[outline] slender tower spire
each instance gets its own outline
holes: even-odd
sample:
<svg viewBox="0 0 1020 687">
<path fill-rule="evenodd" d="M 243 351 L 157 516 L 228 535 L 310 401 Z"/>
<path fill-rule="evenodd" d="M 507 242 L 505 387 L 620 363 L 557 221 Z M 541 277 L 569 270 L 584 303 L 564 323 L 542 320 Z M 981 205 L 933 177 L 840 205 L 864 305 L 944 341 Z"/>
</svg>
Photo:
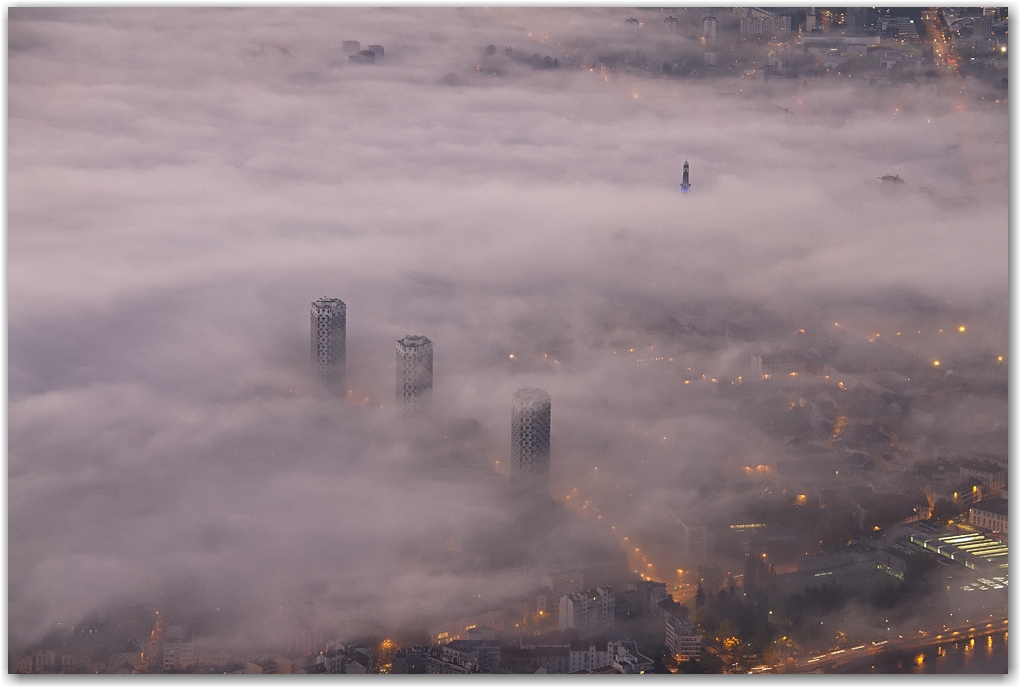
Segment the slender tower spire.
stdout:
<svg viewBox="0 0 1020 687">
<path fill-rule="evenodd" d="M 683 173 L 682 182 L 680 186 L 683 193 L 688 193 L 690 189 L 691 185 L 689 181 L 689 164 L 686 159 L 683 168 Z"/>
</svg>

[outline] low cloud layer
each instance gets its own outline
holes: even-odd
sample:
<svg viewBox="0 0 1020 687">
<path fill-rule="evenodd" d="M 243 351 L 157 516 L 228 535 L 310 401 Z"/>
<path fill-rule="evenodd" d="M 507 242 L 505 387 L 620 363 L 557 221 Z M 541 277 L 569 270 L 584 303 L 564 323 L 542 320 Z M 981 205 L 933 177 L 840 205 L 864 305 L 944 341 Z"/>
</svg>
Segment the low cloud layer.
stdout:
<svg viewBox="0 0 1020 687">
<path fill-rule="evenodd" d="M 501 478 L 509 456 L 509 398 L 518 387 L 541 386 L 553 395 L 552 496 L 580 487 L 615 496 L 606 512 L 637 527 L 671 503 L 690 501 L 723 461 L 751 455 L 761 443 L 727 398 L 701 391 L 685 396 L 620 360 L 632 347 L 669 346 L 653 329 L 669 318 L 707 318 L 728 308 L 759 308 L 763 322 L 854 312 L 868 322 L 926 317 L 914 302 L 968 314 L 981 347 L 1003 346 L 1007 272 L 1007 118 L 1004 108 L 941 88 L 885 88 L 831 81 L 666 80 L 572 69 L 536 70 L 510 62 L 498 76 L 481 70 L 486 45 L 551 55 L 633 48 L 618 11 L 388 9 L 14 9 L 9 16 L 8 316 L 9 320 L 9 628 L 12 643 L 25 643 L 108 602 L 158 596 L 170 590 L 240 610 L 231 631 L 272 634 L 276 609 L 314 608 L 314 622 L 351 629 L 424 620 L 476 598 L 524 590 L 529 581 L 514 565 L 554 565 L 556 547 L 611 547 L 604 534 L 557 514 L 531 539 L 524 537 Z M 434 340 L 437 434 L 427 442 L 399 432 L 392 410 L 395 339 L 415 331 Z M 308 363 L 308 307 L 320 296 L 340 297 L 348 304 L 348 397 L 344 402 L 316 388 Z M 754 348 L 736 340 L 724 348 L 682 351 L 693 373 L 738 374 Z M 339 49 L 345 38 L 386 47 L 377 65 L 353 64 Z M 684 159 L 690 160 L 693 191 L 682 197 L 676 188 Z M 892 193 L 876 180 L 890 172 L 907 181 Z"/>
</svg>

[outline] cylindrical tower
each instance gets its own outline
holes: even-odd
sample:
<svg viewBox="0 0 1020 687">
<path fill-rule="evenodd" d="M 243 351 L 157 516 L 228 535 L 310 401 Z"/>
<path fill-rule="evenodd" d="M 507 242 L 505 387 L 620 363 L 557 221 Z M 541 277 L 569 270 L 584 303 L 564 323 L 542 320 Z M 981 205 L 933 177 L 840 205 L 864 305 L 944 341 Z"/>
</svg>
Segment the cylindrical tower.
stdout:
<svg viewBox="0 0 1020 687">
<path fill-rule="evenodd" d="M 346 354 L 346 304 L 339 299 L 323 297 L 311 303 L 311 360 L 317 376 L 323 382 L 331 386 L 342 385 L 345 376 Z"/>
<path fill-rule="evenodd" d="M 551 408 L 551 396 L 543 390 L 535 388 L 526 388 L 516 392 L 513 397 L 511 420 L 511 479 L 515 481 L 538 480 L 547 483 L 550 469 Z"/>
<path fill-rule="evenodd" d="M 418 335 L 409 335 L 397 341 L 396 352 L 396 400 L 404 417 L 419 415 L 430 407 L 433 387 L 433 344 L 427 337 Z"/>
</svg>

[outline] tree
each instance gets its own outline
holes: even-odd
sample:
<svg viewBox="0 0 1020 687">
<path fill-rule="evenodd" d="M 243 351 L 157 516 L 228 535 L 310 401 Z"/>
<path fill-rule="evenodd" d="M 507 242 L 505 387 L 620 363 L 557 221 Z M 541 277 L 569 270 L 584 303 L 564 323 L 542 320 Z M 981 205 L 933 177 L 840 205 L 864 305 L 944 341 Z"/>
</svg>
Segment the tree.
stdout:
<svg viewBox="0 0 1020 687">
<path fill-rule="evenodd" d="M 724 618 L 719 625 L 717 632 L 719 638 L 726 650 L 731 651 L 739 651 L 741 643 L 737 626 L 728 618 Z"/>
<path fill-rule="evenodd" d="M 931 520 L 943 524 L 956 517 L 962 512 L 960 508 L 950 500 L 942 498 L 937 500 L 932 510 Z"/>
<path fill-rule="evenodd" d="M 768 666 L 775 666 L 782 662 L 782 648 L 777 641 L 769 643 L 764 650 L 763 655 L 763 659 Z"/>
<path fill-rule="evenodd" d="M 904 582 L 909 589 L 923 595 L 933 592 L 937 588 L 941 588 L 938 562 L 933 555 L 923 551 L 919 551 L 910 555 L 906 560 L 906 565 L 904 573 Z"/>
<path fill-rule="evenodd" d="M 702 607 L 706 602 L 706 597 L 704 591 L 700 582 L 699 581 L 698 585 L 695 598 L 695 607 L 698 608 Z"/>
</svg>

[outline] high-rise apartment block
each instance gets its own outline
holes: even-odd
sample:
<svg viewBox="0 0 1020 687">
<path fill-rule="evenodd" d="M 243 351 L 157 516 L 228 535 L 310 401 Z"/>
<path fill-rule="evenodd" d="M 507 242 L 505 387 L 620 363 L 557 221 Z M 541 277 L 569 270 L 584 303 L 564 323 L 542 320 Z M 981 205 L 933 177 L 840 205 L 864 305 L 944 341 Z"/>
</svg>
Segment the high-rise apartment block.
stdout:
<svg viewBox="0 0 1020 687">
<path fill-rule="evenodd" d="M 700 660 L 701 652 L 701 634 L 699 628 L 688 619 L 671 616 L 667 619 L 666 630 L 666 644 L 677 661 Z"/>
<path fill-rule="evenodd" d="M 313 366 L 319 379 L 331 386 L 342 384 L 345 375 L 346 355 L 346 305 L 340 299 L 323 297 L 313 302 L 311 306 L 311 357 Z"/>
<path fill-rule="evenodd" d="M 433 343 L 427 337 L 416 335 L 409 335 L 397 341 L 396 350 L 396 401 L 400 406 L 402 415 L 406 417 L 416 415 L 427 409 L 431 402 L 433 383 Z"/>
<path fill-rule="evenodd" d="M 769 12 L 751 7 L 747 16 L 740 19 L 740 34 L 746 34 L 772 36 L 790 32 L 792 28 L 792 16 L 776 16 Z M 808 21 L 812 19 L 814 15 L 807 15 Z M 809 32 L 806 27 L 805 32 Z"/>
<path fill-rule="evenodd" d="M 702 37 L 709 41 L 713 41 L 717 38 L 718 24 L 717 18 L 713 16 L 703 17 L 703 30 Z"/>
<path fill-rule="evenodd" d="M 511 479 L 516 481 L 535 480 L 547 482 L 550 468 L 551 410 L 551 396 L 543 390 L 534 388 L 525 388 L 515 393 L 513 397 L 511 423 Z"/>
<path fill-rule="evenodd" d="M 613 627 L 615 615 L 615 598 L 611 587 L 606 586 L 566 595 L 560 599 L 559 618 L 559 630 L 574 629 L 580 639 L 604 635 Z"/>
<path fill-rule="evenodd" d="M 707 527 L 702 524 L 695 524 L 688 520 L 683 519 L 673 511 L 674 517 L 679 525 L 679 548 L 682 559 L 689 564 L 702 563 L 707 559 L 708 541 Z"/>
</svg>

